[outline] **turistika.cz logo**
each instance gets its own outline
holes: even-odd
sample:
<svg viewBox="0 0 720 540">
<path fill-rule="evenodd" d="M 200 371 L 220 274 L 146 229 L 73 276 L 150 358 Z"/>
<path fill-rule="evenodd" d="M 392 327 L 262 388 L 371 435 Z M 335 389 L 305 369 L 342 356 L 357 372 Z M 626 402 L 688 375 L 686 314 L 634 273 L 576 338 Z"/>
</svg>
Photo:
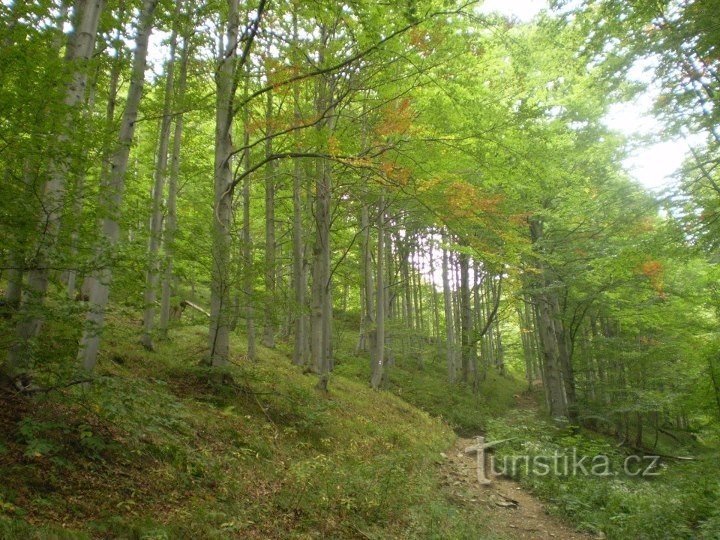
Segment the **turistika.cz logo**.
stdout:
<svg viewBox="0 0 720 540">
<path fill-rule="evenodd" d="M 659 476 L 661 469 L 659 465 L 660 455 L 629 455 L 619 464 L 602 453 L 594 456 L 579 455 L 575 447 L 566 452 L 555 451 L 552 455 L 529 455 L 521 454 L 505 455 L 500 459 L 488 458 L 487 450 L 506 441 L 485 442 L 483 437 L 476 437 L 476 444 L 465 449 L 465 454 L 476 454 L 478 481 L 482 484 L 488 484 L 492 481 L 486 475 L 485 471 L 488 460 L 491 475 L 515 476 L 521 470 L 532 476 L 587 476 L 610 477 L 622 475 L 630 477 L 648 477 Z"/>
</svg>

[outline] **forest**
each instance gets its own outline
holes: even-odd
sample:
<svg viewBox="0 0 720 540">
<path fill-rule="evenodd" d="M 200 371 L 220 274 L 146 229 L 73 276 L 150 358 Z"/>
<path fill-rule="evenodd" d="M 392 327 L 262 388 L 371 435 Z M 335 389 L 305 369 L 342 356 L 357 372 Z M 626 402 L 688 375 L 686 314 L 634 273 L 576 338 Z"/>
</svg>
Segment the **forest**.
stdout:
<svg viewBox="0 0 720 540">
<path fill-rule="evenodd" d="M 482 0 L 1 0 L 0 22 L 0 539 L 120 538 L 720 539 L 720 512 L 720 186 L 720 2 L 716 0 L 543 0 L 532 18 L 485 9 Z M 648 189 L 626 164 L 633 153 L 665 140 L 682 147 L 685 158 L 661 189 Z M 639 136 L 613 128 L 607 117 L 620 106 L 630 109 L 649 96 L 656 133 Z M 571 471 L 537 467 L 559 459 L 582 462 Z"/>
</svg>

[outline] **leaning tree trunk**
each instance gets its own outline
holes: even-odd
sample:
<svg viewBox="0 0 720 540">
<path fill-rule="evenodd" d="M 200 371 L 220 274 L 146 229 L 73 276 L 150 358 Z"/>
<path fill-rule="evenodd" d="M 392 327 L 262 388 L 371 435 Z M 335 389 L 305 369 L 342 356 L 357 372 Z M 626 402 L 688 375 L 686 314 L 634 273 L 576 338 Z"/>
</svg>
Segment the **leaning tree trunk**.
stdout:
<svg viewBox="0 0 720 540">
<path fill-rule="evenodd" d="M 99 260 L 107 260 L 118 242 L 120 234 L 120 212 L 129 157 L 139 106 L 143 91 L 148 43 L 152 28 L 155 9 L 159 0 L 145 0 L 138 22 L 135 52 L 129 88 L 116 148 L 110 159 L 110 176 L 106 185 L 100 194 L 99 208 L 103 216 L 101 235 L 104 244 L 98 247 Z M 104 326 L 104 317 L 109 295 L 110 284 L 112 277 L 112 266 L 107 264 L 93 276 L 85 325 L 78 352 L 78 359 L 86 370 L 92 371 L 96 363 L 100 342 L 100 336 Z"/>
<path fill-rule="evenodd" d="M 48 168 L 50 175 L 42 196 L 45 213 L 41 222 L 41 236 L 31 265 L 33 269 L 28 273 L 26 302 L 22 306 L 16 331 L 16 341 L 8 352 L 5 368 L 11 377 L 15 377 L 29 368 L 30 352 L 29 341 L 38 335 L 42 321 L 41 312 L 49 285 L 49 263 L 55 254 L 63 212 L 65 191 L 70 170 L 70 159 L 52 159 Z M 65 94 L 64 103 L 67 113 L 55 141 L 55 146 L 59 150 L 69 145 L 74 118 L 85 98 L 88 75 L 86 63 L 91 59 L 94 50 L 99 20 L 104 4 L 104 0 L 90 0 L 83 5 L 82 11 L 77 14 L 78 25 L 68 46 L 66 57 L 72 68 L 73 74 Z"/>
</svg>

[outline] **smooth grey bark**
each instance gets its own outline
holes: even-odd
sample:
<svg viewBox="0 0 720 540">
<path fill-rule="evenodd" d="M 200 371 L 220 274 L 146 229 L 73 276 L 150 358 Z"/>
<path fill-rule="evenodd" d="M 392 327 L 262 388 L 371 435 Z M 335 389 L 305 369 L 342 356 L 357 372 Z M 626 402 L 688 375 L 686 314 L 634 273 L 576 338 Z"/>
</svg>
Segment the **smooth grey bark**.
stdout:
<svg viewBox="0 0 720 540">
<path fill-rule="evenodd" d="M 452 301 L 452 293 L 450 283 L 450 277 L 449 256 L 447 248 L 442 247 L 442 272 L 443 294 L 444 305 L 445 327 L 446 351 L 446 363 L 449 383 L 455 383 L 456 379 L 456 363 L 455 352 L 456 350 L 454 321 Z M 443 232 L 443 244 L 447 241 L 446 234 Z"/>
<path fill-rule="evenodd" d="M 145 0 L 139 16 L 136 34 L 136 43 L 129 89 L 116 146 L 110 158 L 110 171 L 107 185 L 100 192 L 99 208 L 103 217 L 101 232 L 102 243 L 96 248 L 101 260 L 106 260 L 112 256 L 112 251 L 119 240 L 120 232 L 120 214 L 130 151 L 145 80 L 145 72 L 149 38 L 152 30 L 157 0 Z M 107 264 L 92 276 L 88 310 L 78 352 L 78 359 L 85 370 L 92 371 L 96 364 L 112 276 L 112 264 Z"/>
<path fill-rule="evenodd" d="M 35 251 L 35 256 L 28 274 L 24 301 L 18 314 L 18 323 L 15 330 L 16 338 L 8 353 L 5 368 L 9 377 L 14 378 L 26 371 L 29 367 L 31 349 L 28 343 L 38 335 L 42 324 L 42 311 L 49 284 L 49 263 L 55 255 L 63 213 L 64 201 L 71 159 L 55 158 L 48 164 L 49 178 L 44 187 L 42 197 L 44 213 L 40 222 L 40 239 Z M 91 58 L 94 50 L 99 20 L 104 4 L 103 0 L 92 0 L 85 3 L 81 12 L 77 14 L 78 25 L 69 41 L 66 57 L 72 71 L 72 76 L 65 93 L 64 104 L 67 111 L 55 141 L 56 147 L 60 150 L 68 144 L 73 125 L 74 116 L 85 99 L 88 76 L 87 63 Z"/>
<path fill-rule="evenodd" d="M 328 356 L 328 339 L 329 323 L 328 318 L 332 316 L 328 304 L 329 282 L 330 198 L 330 179 L 327 169 L 327 164 L 323 158 L 317 160 L 315 195 L 315 205 L 316 236 L 313 250 L 311 347 L 315 370 L 319 376 L 318 387 L 323 390 L 327 390 L 330 370 L 330 360 Z"/>
<path fill-rule="evenodd" d="M 556 326 L 559 322 L 555 310 L 555 302 L 549 289 L 550 284 L 545 265 L 537 255 L 535 262 L 539 276 L 536 281 L 532 294 L 536 317 L 536 325 L 541 346 L 546 398 L 551 416 L 567 418 L 569 411 L 560 358 L 561 353 Z M 531 239 L 535 250 L 540 256 L 541 252 L 540 244 L 543 238 L 543 223 L 536 219 L 531 219 L 530 224 Z"/>
<path fill-rule="evenodd" d="M 250 197 L 251 175 L 246 175 L 243 180 L 242 189 L 242 262 L 243 274 L 241 278 L 245 306 L 247 346 L 247 355 L 250 360 L 256 360 L 255 311 L 253 297 L 253 248 L 250 216 L 251 202 Z M 244 134 L 244 144 L 246 148 L 244 155 L 245 169 L 250 170 L 249 134 L 248 130 L 249 116 L 246 108 L 244 118 L 245 129 Z M 246 93 L 249 87 L 249 80 L 246 78 Z"/>
<path fill-rule="evenodd" d="M 475 342 L 473 336 L 473 329 L 474 323 L 473 319 L 469 279 L 469 256 L 461 252 L 459 255 L 460 277 L 460 310 L 461 332 L 461 365 L 462 381 L 467 383 L 470 379 L 470 375 L 474 363 L 475 347 Z"/>
<path fill-rule="evenodd" d="M 438 357 L 441 353 L 440 325 L 439 292 L 434 281 L 435 273 L 435 245 L 431 242 L 428 246 L 428 252 L 430 271 L 431 303 L 433 318 L 432 334 L 437 350 Z"/>
<path fill-rule="evenodd" d="M 168 180 L 167 215 L 165 219 L 163 239 L 163 248 L 164 266 L 161 289 L 162 293 L 159 326 L 159 330 L 161 338 L 167 338 L 171 314 L 171 304 L 174 269 L 174 245 L 177 228 L 177 205 L 178 187 L 181 158 L 182 139 L 184 124 L 184 115 L 179 111 L 175 116 L 175 123 L 173 137 L 173 144 L 170 161 L 170 172 Z M 175 101 L 181 108 L 184 104 L 187 82 L 187 71 L 190 52 L 190 38 L 184 36 L 180 64 L 180 70 Z"/>
<path fill-rule="evenodd" d="M 361 308 L 362 318 L 358 348 L 358 351 L 365 351 L 370 349 L 371 356 L 375 354 L 375 289 L 372 271 L 371 238 L 370 227 L 369 210 L 367 204 L 362 204 L 360 220 L 361 234 L 361 248 L 360 267 L 362 279 L 362 304 Z M 371 358 L 371 369 L 374 362 L 375 361 Z"/>
<path fill-rule="evenodd" d="M 292 278 L 295 306 L 293 361 L 294 365 L 306 365 L 309 359 L 307 353 L 309 349 L 308 329 L 309 323 L 306 306 L 306 299 L 307 281 L 305 259 L 305 244 L 303 234 L 303 214 L 302 193 L 305 182 L 303 167 L 300 159 L 296 157 L 293 161 L 293 179 L 292 198 L 293 202 L 292 233 Z M 302 122 L 302 115 L 300 107 L 300 85 L 294 84 L 293 91 L 294 122 L 298 125 Z M 292 17 L 293 33 L 293 43 L 299 47 L 297 12 L 294 8 Z M 296 151 L 300 151 L 301 147 L 300 131 L 296 131 L 295 140 Z"/>
<path fill-rule="evenodd" d="M 374 339 L 375 350 L 372 356 L 373 363 L 372 367 L 371 386 L 374 390 L 378 390 L 383 380 L 385 368 L 385 310 L 386 300 L 385 296 L 384 269 L 385 250 L 384 241 L 384 222 L 385 218 L 384 205 L 384 198 L 382 193 L 378 201 L 377 220 L 376 222 L 377 234 L 376 267 L 376 305 Z"/>
<path fill-rule="evenodd" d="M 330 211 L 332 186 L 331 182 L 330 165 L 323 157 L 316 160 L 316 171 L 314 201 L 315 239 L 313 244 L 311 327 L 310 345 L 314 368 L 318 376 L 318 388 L 326 392 L 332 363 L 330 355 L 330 340 L 332 309 L 330 285 L 330 226 L 331 218 Z M 316 126 L 320 136 L 327 130 L 332 130 L 334 112 L 330 106 L 332 91 L 326 77 L 320 76 L 318 80 L 317 88 L 316 109 L 321 117 L 327 110 L 328 116 Z M 328 38 L 327 28 L 323 26 L 320 30 L 320 47 L 318 55 L 318 64 L 323 66 L 325 59 L 325 50 Z"/>
<path fill-rule="evenodd" d="M 155 306 L 160 269 L 159 264 L 159 254 L 161 242 L 163 223 L 163 202 L 168 163 L 168 155 L 170 140 L 175 78 L 175 65 L 178 33 L 177 29 L 178 19 L 183 7 L 183 2 L 179 1 L 176 5 L 170 39 L 169 57 L 167 61 L 163 108 L 154 174 L 154 182 L 152 194 L 152 209 L 150 221 L 146 277 L 144 296 L 143 331 L 141 338 L 142 345 L 148 350 L 154 350 L 153 335 L 155 312 Z"/>
<path fill-rule="evenodd" d="M 275 161 L 269 161 L 265 167 L 265 286 L 266 296 L 264 319 L 263 345 L 270 348 L 275 348 L 275 335 L 277 331 L 275 308 L 276 281 L 277 277 L 276 258 L 275 206 L 275 180 L 276 170 Z M 265 155 L 268 160 L 273 153 L 272 125 L 273 119 L 273 94 L 270 90 L 267 94 L 266 117 L 266 132 Z"/>
<path fill-rule="evenodd" d="M 215 78 L 216 88 L 216 110 L 214 176 L 214 213 L 212 227 L 212 264 L 209 339 L 209 364 L 215 367 L 221 367 L 227 365 L 229 358 L 229 339 L 231 320 L 231 309 L 229 293 L 230 285 L 230 263 L 233 174 L 231 164 L 233 148 L 231 137 L 233 122 L 233 111 L 239 32 L 239 0 L 229 0 L 225 43 L 220 52 Z"/>
</svg>

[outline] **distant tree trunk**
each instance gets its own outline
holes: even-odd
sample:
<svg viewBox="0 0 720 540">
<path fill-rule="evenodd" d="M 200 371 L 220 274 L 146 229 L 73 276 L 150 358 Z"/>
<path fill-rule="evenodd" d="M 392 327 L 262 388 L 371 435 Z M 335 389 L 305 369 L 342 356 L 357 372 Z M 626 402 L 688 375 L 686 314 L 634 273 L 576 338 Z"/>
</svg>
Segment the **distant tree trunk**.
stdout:
<svg viewBox="0 0 720 540">
<path fill-rule="evenodd" d="M 384 199 L 381 194 L 378 204 L 377 217 L 377 231 L 376 272 L 376 306 L 375 329 L 375 344 L 376 349 L 373 358 L 371 385 L 373 389 L 377 390 L 383 380 L 384 371 L 385 335 L 385 305 L 384 260 L 385 257 L 384 252 L 385 247 L 383 242 L 384 234 Z"/>
<path fill-rule="evenodd" d="M 461 353 L 462 381 L 467 383 L 470 379 L 470 372 L 473 364 L 473 360 L 475 345 L 472 334 L 473 322 L 469 280 L 469 256 L 461 252 L 459 255 L 460 273 L 460 309 L 461 331 Z"/>
<path fill-rule="evenodd" d="M 164 268 L 162 280 L 162 294 L 159 327 L 161 337 L 167 339 L 171 312 L 172 287 L 174 272 L 174 263 L 175 237 L 177 229 L 177 201 L 183 131 L 184 123 L 184 116 L 182 112 L 177 112 L 175 116 L 175 122 L 170 163 L 170 172 L 168 182 L 167 213 L 165 221 L 163 240 Z M 183 39 L 183 46 L 181 54 L 180 69 L 176 98 L 176 103 L 182 108 L 185 99 L 188 63 L 190 51 L 190 40 L 186 35 Z"/>
<path fill-rule="evenodd" d="M 70 159 L 51 159 L 48 169 L 51 177 L 44 187 L 42 198 L 45 215 L 40 219 L 41 234 L 34 258 L 29 265 L 32 269 L 28 272 L 26 296 L 25 301 L 21 307 L 16 328 L 16 340 L 8 352 L 5 369 L 10 377 L 14 378 L 29 369 L 30 353 L 29 341 L 38 335 L 42 322 L 41 311 L 48 291 L 50 269 L 49 264 L 55 253 L 63 211 Z M 67 112 L 56 138 L 55 144 L 58 150 L 68 147 L 75 115 L 85 98 L 88 75 L 87 63 L 92 56 L 94 50 L 99 20 L 104 4 L 103 0 L 87 0 L 75 17 L 78 22 L 68 46 L 66 57 L 73 73 L 65 93 L 64 104 Z"/>
<path fill-rule="evenodd" d="M 411 259 L 412 263 L 411 270 L 414 285 L 413 289 L 414 291 L 413 298 L 415 309 L 415 319 L 418 332 L 425 338 L 426 332 L 423 308 L 423 301 L 422 280 L 418 237 L 414 235 L 411 247 Z"/>
<path fill-rule="evenodd" d="M 148 350 L 154 350 L 153 335 L 156 296 L 160 270 L 158 256 L 161 242 L 163 218 L 163 202 L 169 150 L 175 77 L 175 60 L 177 45 L 177 22 L 182 9 L 182 1 L 176 2 L 173 27 L 171 31 L 169 57 L 166 69 L 163 110 L 159 135 L 158 149 L 154 173 L 154 183 L 152 195 L 152 210 L 150 222 L 148 253 L 148 263 L 144 296 L 143 331 L 141 343 Z"/>
<path fill-rule="evenodd" d="M 363 293 L 362 297 L 363 303 L 361 307 L 362 317 L 363 321 L 358 349 L 364 351 L 370 348 L 371 352 L 371 356 L 375 354 L 375 306 L 374 301 L 376 296 L 374 293 L 375 289 L 372 271 L 371 240 L 369 213 L 368 206 L 364 204 L 361 210 L 361 217 L 360 221 L 361 233 L 361 252 L 360 265 L 363 282 Z M 375 360 L 371 359 L 371 367 Z"/>
<path fill-rule="evenodd" d="M 242 191 L 242 263 L 243 273 L 241 278 L 243 295 L 245 304 L 247 347 L 247 355 L 250 360 L 256 360 L 256 344 L 255 313 L 253 287 L 253 276 L 254 272 L 253 257 L 253 247 L 251 231 L 250 201 L 250 192 L 251 180 L 250 175 L 246 175 L 243 180 Z M 246 107 L 244 118 L 244 145 L 246 149 L 244 153 L 245 170 L 250 170 L 249 129 L 249 114 Z M 249 93 L 249 71 L 246 78 L 245 94 Z"/>
<path fill-rule="evenodd" d="M 293 265 L 292 278 L 296 313 L 295 320 L 293 359 L 294 365 L 304 365 L 308 363 L 307 351 L 309 346 L 308 331 L 309 324 L 306 306 L 306 291 L 307 283 L 305 261 L 305 252 L 303 230 L 303 213 L 302 194 L 305 182 L 301 160 L 297 158 L 293 162 L 293 207 L 292 240 Z M 302 113 L 300 107 L 300 85 L 294 84 L 293 92 L 294 121 L 298 126 L 302 121 Z M 293 43 L 299 48 L 299 39 L 297 9 L 293 9 L 292 19 L 293 31 Z M 301 140 L 299 130 L 295 136 L 296 151 L 300 151 Z"/>
<path fill-rule="evenodd" d="M 548 292 L 549 284 L 546 267 L 542 261 L 536 261 L 539 272 L 539 281 L 533 293 L 533 299 L 536 309 L 536 323 L 542 348 L 543 368 L 545 375 L 545 390 L 551 416 L 556 417 L 569 417 L 569 412 L 567 398 L 565 390 L 566 386 L 563 382 L 563 368 L 561 364 L 561 352 L 560 348 L 557 315 L 553 295 Z M 531 239 L 536 248 L 543 238 L 543 231 L 542 222 L 532 218 L 530 225 Z"/>
<path fill-rule="evenodd" d="M 275 161 L 269 161 L 265 167 L 265 289 L 268 296 L 265 303 L 263 345 L 270 348 L 275 348 L 275 336 L 276 332 L 275 313 L 276 263 L 275 207 Z M 273 114 L 273 93 L 268 91 L 267 96 L 266 123 L 266 141 L 265 150 L 266 158 L 270 157 L 273 152 L 272 128 Z"/>
<path fill-rule="evenodd" d="M 396 315 L 398 311 L 397 306 L 399 299 L 399 295 L 396 289 L 393 289 L 392 284 L 398 282 L 398 266 L 394 262 L 394 255 L 398 253 L 398 247 L 393 245 L 393 236 L 390 230 L 390 223 L 386 212 L 384 224 L 385 234 L 384 240 L 385 248 L 385 254 L 384 263 L 386 267 L 385 278 L 384 296 L 385 300 L 385 325 L 384 366 L 383 377 L 387 376 L 388 369 L 395 363 L 395 354 L 393 340 L 393 335 L 390 331 L 388 323 L 396 319 Z"/>
<path fill-rule="evenodd" d="M 315 240 L 313 248 L 311 349 L 314 361 L 314 368 L 319 377 L 317 387 L 326 392 L 332 365 L 330 337 L 332 325 L 331 277 L 330 269 L 331 179 L 329 163 L 323 158 L 318 158 L 316 162 L 315 192 L 314 196 Z M 321 117 L 327 114 L 328 118 L 318 124 L 317 128 L 322 138 L 325 130 L 331 131 L 334 123 L 332 105 L 332 90 L 326 77 L 321 76 L 318 80 L 316 106 L 317 114 Z M 320 29 L 320 49 L 318 53 L 318 65 L 324 65 L 328 35 L 327 28 L 323 26 Z"/>
<path fill-rule="evenodd" d="M 440 327 L 439 294 L 435 281 L 435 245 L 431 242 L 428 247 L 429 251 L 430 280 L 431 294 L 431 304 L 433 316 L 433 327 L 432 334 L 436 349 L 435 356 L 437 359 L 441 353 Z"/>
<path fill-rule="evenodd" d="M 145 0 L 138 21 L 136 44 L 130 83 L 116 148 L 109 159 L 111 167 L 107 187 L 101 191 L 99 205 L 103 215 L 102 226 L 102 236 L 105 246 L 99 247 L 98 252 L 108 256 L 112 252 L 105 252 L 105 247 L 112 250 L 119 240 L 120 232 L 120 213 L 130 150 L 132 143 L 138 111 L 145 80 L 145 72 L 148 43 L 152 28 L 157 0 Z M 105 310 L 108 302 L 112 270 L 111 265 L 107 265 L 93 276 L 89 298 L 89 306 L 79 348 L 78 359 L 85 369 L 89 371 L 93 370 L 96 363 L 104 321 Z"/>
<path fill-rule="evenodd" d="M 449 275 L 450 271 L 449 264 L 449 255 L 447 249 L 443 246 L 442 255 L 442 275 L 445 323 L 446 341 L 446 361 L 448 377 L 448 381 L 452 384 L 456 381 L 456 370 L 455 353 L 456 347 L 455 342 L 454 321 L 452 299 L 452 294 Z M 443 233 L 443 242 L 447 243 L 447 237 Z"/>
</svg>

